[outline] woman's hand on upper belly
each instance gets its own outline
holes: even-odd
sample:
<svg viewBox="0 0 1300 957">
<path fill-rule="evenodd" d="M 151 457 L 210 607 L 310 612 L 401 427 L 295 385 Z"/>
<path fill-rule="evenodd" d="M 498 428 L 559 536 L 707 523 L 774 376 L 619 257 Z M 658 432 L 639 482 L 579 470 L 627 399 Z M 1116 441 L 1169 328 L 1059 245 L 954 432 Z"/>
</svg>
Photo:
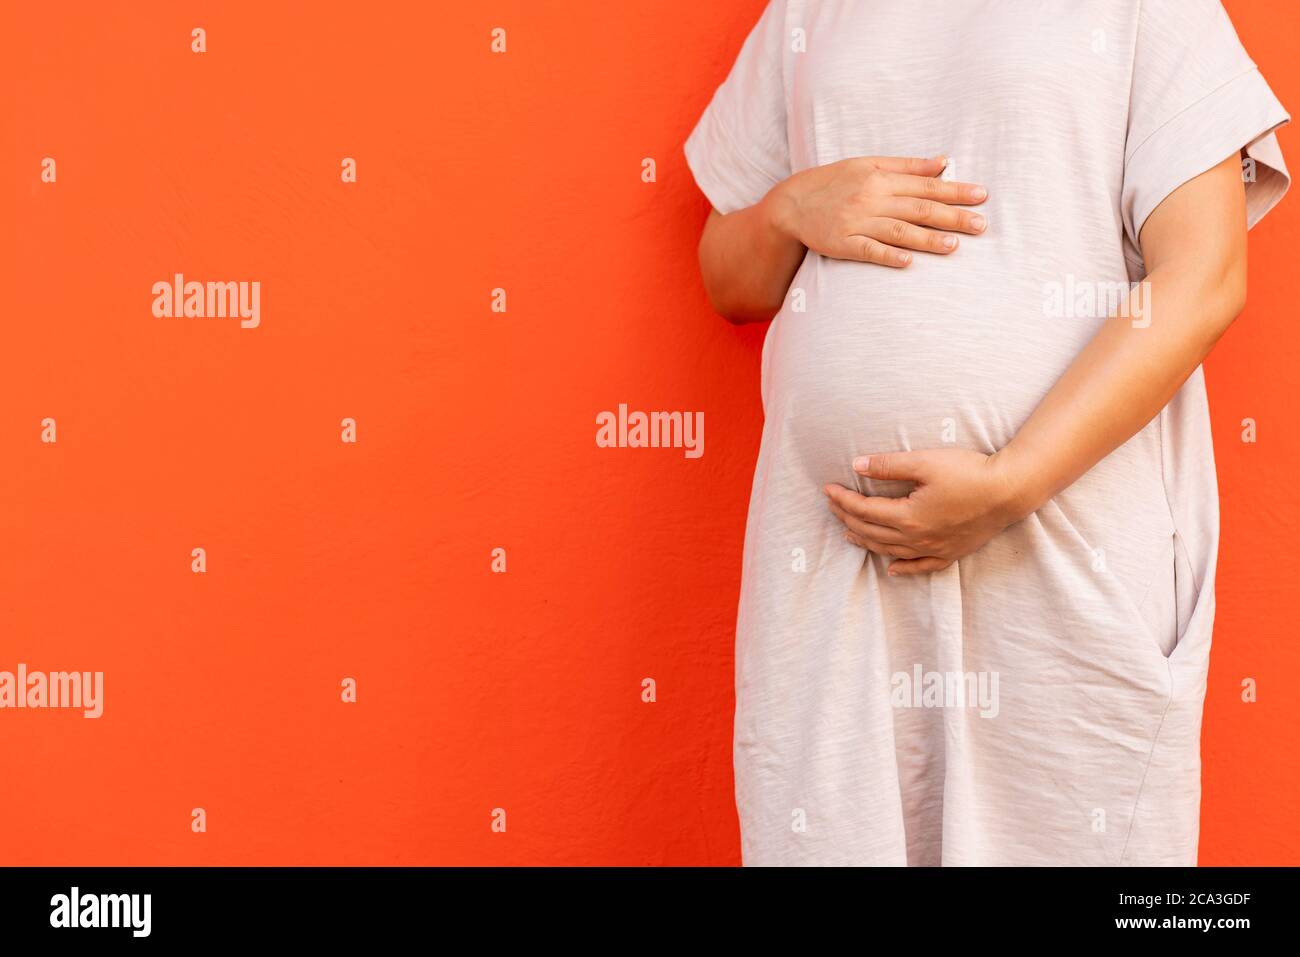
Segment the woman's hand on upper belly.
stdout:
<svg viewBox="0 0 1300 957">
<path fill-rule="evenodd" d="M 984 202 L 988 191 L 975 184 L 947 181 L 937 178 L 946 166 L 946 160 L 893 157 L 856 157 L 797 172 L 773 188 L 763 202 L 768 203 L 777 229 L 817 253 L 832 258 L 902 268 L 911 262 L 910 250 L 947 255 L 960 244 L 956 233 L 979 234 L 986 228 L 984 217 L 960 207 Z"/>
<path fill-rule="evenodd" d="M 873 454 L 855 459 L 854 470 L 871 479 L 909 481 L 915 483 L 911 493 L 903 497 L 866 496 L 840 485 L 824 486 L 832 513 L 845 525 L 845 539 L 863 549 L 895 559 L 889 566 L 889 575 L 921 574 L 940 570 L 975 551 L 1008 526 L 1023 518 L 1021 493 L 995 457 L 969 450 L 948 448 Z"/>
</svg>

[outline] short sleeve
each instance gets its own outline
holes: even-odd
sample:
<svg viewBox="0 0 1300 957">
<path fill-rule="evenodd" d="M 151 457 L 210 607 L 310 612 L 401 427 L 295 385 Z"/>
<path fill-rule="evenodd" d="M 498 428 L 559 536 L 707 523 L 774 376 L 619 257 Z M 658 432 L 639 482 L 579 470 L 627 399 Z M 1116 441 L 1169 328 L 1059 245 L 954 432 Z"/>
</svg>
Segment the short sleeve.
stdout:
<svg viewBox="0 0 1300 957">
<path fill-rule="evenodd" d="M 1121 203 L 1124 230 L 1135 251 L 1145 218 L 1175 189 L 1243 149 L 1250 161 L 1243 165 L 1249 229 L 1280 200 L 1291 182 L 1274 131 L 1291 119 L 1243 47 L 1220 0 L 1141 0 L 1133 68 Z"/>
<path fill-rule="evenodd" d="M 785 0 L 771 0 L 747 37 L 725 81 L 718 88 L 684 145 L 685 158 L 694 178 L 715 209 L 724 214 L 756 204 L 772 186 L 790 175 L 784 71 L 785 35 Z"/>
</svg>

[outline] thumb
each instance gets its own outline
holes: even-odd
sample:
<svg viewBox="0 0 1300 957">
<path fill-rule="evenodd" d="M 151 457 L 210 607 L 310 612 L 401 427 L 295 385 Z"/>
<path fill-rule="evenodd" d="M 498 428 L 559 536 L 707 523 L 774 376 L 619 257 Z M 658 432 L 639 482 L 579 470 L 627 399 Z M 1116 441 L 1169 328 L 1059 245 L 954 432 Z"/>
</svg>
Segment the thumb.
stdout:
<svg viewBox="0 0 1300 957">
<path fill-rule="evenodd" d="M 923 574 L 940 571 L 947 568 L 954 563 L 950 560 L 929 556 L 925 556 L 915 559 L 896 559 L 889 564 L 887 575 L 897 577 Z"/>
<path fill-rule="evenodd" d="M 922 481 L 925 470 L 923 454 L 916 452 L 902 451 L 904 452 L 875 453 L 856 458 L 853 462 L 853 467 L 856 472 L 866 477 L 882 480 Z"/>
</svg>

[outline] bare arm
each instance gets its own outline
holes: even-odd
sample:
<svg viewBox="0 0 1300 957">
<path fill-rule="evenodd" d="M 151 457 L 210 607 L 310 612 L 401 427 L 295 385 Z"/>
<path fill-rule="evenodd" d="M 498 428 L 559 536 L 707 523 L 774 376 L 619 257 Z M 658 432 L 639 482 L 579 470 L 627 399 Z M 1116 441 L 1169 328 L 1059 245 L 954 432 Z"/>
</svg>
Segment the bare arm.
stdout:
<svg viewBox="0 0 1300 957">
<path fill-rule="evenodd" d="M 756 205 L 725 215 L 711 208 L 699 245 L 700 268 L 708 296 L 715 310 L 732 322 L 743 323 L 770 319 L 779 310 L 791 282 L 807 251 L 802 243 L 778 229 L 773 220 L 771 199 L 766 198 Z"/>
<path fill-rule="evenodd" d="M 1174 191 L 1148 216 L 1139 240 L 1148 271 L 1145 294 L 1147 315 L 1138 322 L 1121 307 L 1100 329 L 1005 449 L 997 453 L 1024 497 L 1020 509 L 1027 514 L 1061 491 L 1154 418 L 1211 350 L 1245 305 L 1247 267 L 1246 208 L 1239 156 L 1235 155 Z"/>
<path fill-rule="evenodd" d="M 710 301 L 719 313 L 736 323 L 768 320 L 778 311 L 808 248 L 826 256 L 900 268 L 911 262 L 909 249 L 946 255 L 958 247 L 957 232 L 977 234 L 985 228 L 980 215 L 955 208 L 957 204 L 979 204 L 987 195 L 980 186 L 937 179 L 945 167 L 945 160 L 863 156 L 799 172 L 774 187 L 758 204 L 724 215 L 712 209 L 698 245 L 701 272 Z"/>
<path fill-rule="evenodd" d="M 1149 215 L 1139 239 L 1147 267 L 1146 316 L 1137 324 L 1124 306 L 1106 321 L 1006 447 L 990 456 L 969 450 L 940 449 L 872 454 L 855 461 L 855 470 L 872 478 L 915 481 L 914 491 L 904 498 L 867 497 L 837 485 L 825 487 L 832 511 L 846 524 L 849 540 L 864 548 L 902 560 L 891 563 L 890 574 L 914 574 L 938 570 L 978 548 L 1009 525 L 1031 514 L 1142 428 L 1159 413 L 1234 320 L 1244 304 L 1246 280 L 1246 212 L 1239 158 L 1235 155 L 1175 190 Z"/>
</svg>

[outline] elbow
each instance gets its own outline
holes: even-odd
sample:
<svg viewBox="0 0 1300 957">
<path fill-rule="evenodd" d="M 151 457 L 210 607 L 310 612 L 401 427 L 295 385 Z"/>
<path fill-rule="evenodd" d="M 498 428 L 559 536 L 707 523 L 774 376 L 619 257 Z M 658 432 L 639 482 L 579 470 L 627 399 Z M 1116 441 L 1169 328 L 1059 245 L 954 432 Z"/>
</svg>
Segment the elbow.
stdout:
<svg viewBox="0 0 1300 957">
<path fill-rule="evenodd" d="M 1174 277 L 1173 282 L 1183 285 L 1183 295 L 1188 299 L 1186 308 L 1194 309 L 1199 321 L 1207 352 L 1227 331 L 1242 312 L 1247 301 L 1247 272 L 1244 242 L 1241 246 L 1198 261 L 1192 260 L 1173 270 L 1183 274 L 1182 281 Z"/>
<path fill-rule="evenodd" d="M 734 325 L 740 325 L 771 320 L 779 309 L 779 305 L 772 307 L 762 306 L 738 301 L 719 290 L 712 289 L 706 281 L 706 291 L 710 304 L 715 312 Z"/>
<path fill-rule="evenodd" d="M 702 240 L 699 260 L 701 278 L 707 298 L 713 310 L 732 324 L 739 325 L 770 320 L 780 310 L 781 302 L 773 304 L 756 301 L 752 289 L 745 289 L 735 281 L 735 277 L 728 277 L 715 267 L 711 267 L 712 259 L 707 254 Z"/>
<path fill-rule="evenodd" d="M 750 306 L 730 306 L 714 303 L 713 307 L 717 313 L 733 325 L 742 325 L 769 321 L 777 314 L 778 308 L 754 308 Z"/>
<path fill-rule="evenodd" d="M 738 322 L 734 309 L 719 282 L 717 277 L 712 275 L 701 256 L 700 275 L 706 296 L 711 307 L 716 313 L 734 324 Z"/>
</svg>

